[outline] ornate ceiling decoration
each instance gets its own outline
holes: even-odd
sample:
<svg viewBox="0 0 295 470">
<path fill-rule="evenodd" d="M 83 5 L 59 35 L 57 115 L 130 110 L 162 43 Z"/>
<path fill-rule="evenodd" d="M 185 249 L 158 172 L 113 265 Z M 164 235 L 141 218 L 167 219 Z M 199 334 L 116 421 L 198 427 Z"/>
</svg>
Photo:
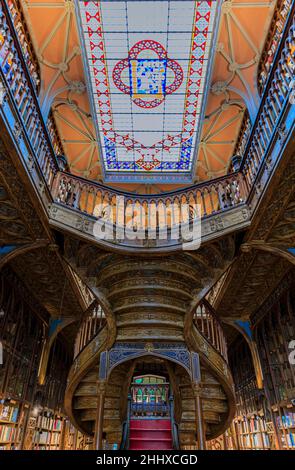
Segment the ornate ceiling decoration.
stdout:
<svg viewBox="0 0 295 470">
<path fill-rule="evenodd" d="M 258 63 L 276 2 L 275 0 L 227 0 L 222 4 L 217 44 L 210 87 L 210 92 L 208 96 L 202 134 L 197 156 L 194 177 L 198 180 L 210 179 L 225 173 L 236 142 L 245 108 L 249 109 L 250 116 L 254 117 L 259 101 L 256 80 Z M 70 166 L 72 173 L 95 180 L 103 180 L 103 158 L 99 150 L 87 92 L 74 2 L 70 0 L 26 0 L 21 2 L 41 68 L 42 87 L 40 99 L 45 116 L 52 109 Z M 168 90 L 163 103 L 157 105 L 149 110 L 153 114 L 166 104 L 166 100 L 174 102 L 188 78 L 184 69 L 182 84 L 176 89 L 181 79 L 181 73 L 179 67 L 184 68 L 176 49 L 167 48 L 162 39 L 167 33 L 167 22 L 161 38 L 147 38 L 161 43 L 167 53 L 165 59 L 161 59 L 153 49 L 154 44 L 149 44 L 148 54 L 154 54 L 155 64 L 164 65 L 163 70 L 167 71 L 166 80 L 158 80 L 159 89 L 154 88 L 155 95 Z M 129 106 L 141 112 L 145 109 L 134 103 L 131 96 L 124 93 L 130 84 L 126 78 L 130 69 L 125 67 L 117 81 L 118 88 L 113 84 L 113 91 L 124 100 L 129 99 Z M 120 57 L 115 57 L 118 68 L 124 66 L 124 59 L 130 61 L 130 52 L 134 43 L 145 40 L 140 33 L 133 44 L 122 45 Z M 146 184 L 128 182 L 128 190 L 147 193 Z M 157 183 L 156 192 L 168 189 L 166 183 Z M 140 83 L 140 98 L 143 102 L 148 100 Z M 182 2 L 163 1 L 163 12 L 166 4 L 174 5 Z M 109 2 L 88 2 L 101 4 L 105 9 Z M 150 4 L 157 2 L 140 2 L 143 8 L 143 3 Z M 124 2 L 110 2 L 116 5 Z M 161 73 L 159 68 L 157 73 L 159 78 Z M 127 88 L 123 88 L 124 78 Z M 166 170 L 158 173 L 169 173 Z M 161 96 L 155 99 L 162 100 Z"/>
</svg>

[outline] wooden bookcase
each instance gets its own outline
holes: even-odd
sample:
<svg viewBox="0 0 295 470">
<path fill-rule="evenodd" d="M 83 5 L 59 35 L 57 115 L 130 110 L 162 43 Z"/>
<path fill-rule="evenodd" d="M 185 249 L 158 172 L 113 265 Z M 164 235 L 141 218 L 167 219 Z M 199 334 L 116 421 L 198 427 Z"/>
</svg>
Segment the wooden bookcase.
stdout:
<svg viewBox="0 0 295 470">
<path fill-rule="evenodd" d="M 0 367 L 0 450 L 27 449 L 44 450 L 54 450 L 63 449 L 65 445 L 66 418 L 63 413 L 63 402 L 67 376 L 71 361 L 69 354 L 63 343 L 57 340 L 54 342 L 49 360 L 45 385 L 39 386 L 37 377 L 46 320 L 36 314 L 29 301 L 22 296 L 16 286 L 22 288 L 10 272 L 0 274 L 0 298 L 2 302 L 0 306 L 0 337 L 3 345 L 4 355 L 4 363 Z M 42 312 L 42 308 L 38 306 L 38 313 Z M 75 449 L 76 445 L 69 446 Z"/>
<path fill-rule="evenodd" d="M 62 415 L 54 413 L 54 411 L 47 409 L 43 409 L 39 415 L 35 418 L 34 428 L 32 438 L 32 450 L 61 450 L 63 447 L 63 441 L 64 425 L 65 419 Z"/>
<path fill-rule="evenodd" d="M 295 396 L 295 367 L 289 363 L 290 350 L 288 346 L 291 340 L 295 339 L 295 283 L 294 276 L 290 276 L 284 283 L 285 287 L 279 286 L 277 290 L 253 317 L 253 334 L 257 344 L 263 372 L 264 382 L 264 389 L 258 391 L 249 347 L 243 338 L 238 339 L 232 344 L 229 357 L 235 383 L 237 408 L 236 416 L 233 423 L 237 444 L 240 449 L 274 449 L 295 450 L 295 407 L 293 403 Z"/>
</svg>

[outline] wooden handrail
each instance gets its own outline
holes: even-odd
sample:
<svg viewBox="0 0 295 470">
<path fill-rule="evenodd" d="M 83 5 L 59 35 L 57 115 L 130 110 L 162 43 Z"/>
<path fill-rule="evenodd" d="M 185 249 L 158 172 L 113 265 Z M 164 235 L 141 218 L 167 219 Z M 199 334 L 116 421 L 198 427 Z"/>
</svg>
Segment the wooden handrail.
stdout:
<svg viewBox="0 0 295 470">
<path fill-rule="evenodd" d="M 195 313 L 193 319 L 194 324 L 198 330 L 221 355 L 228 362 L 227 344 L 225 336 L 222 325 L 214 310 L 206 299 L 203 299 L 196 308 Z"/>
<path fill-rule="evenodd" d="M 106 325 L 106 319 L 102 308 L 98 302 L 94 301 L 87 310 L 82 317 L 80 323 L 79 329 L 76 337 L 74 351 L 74 360 L 81 352 L 99 333 Z"/>
</svg>

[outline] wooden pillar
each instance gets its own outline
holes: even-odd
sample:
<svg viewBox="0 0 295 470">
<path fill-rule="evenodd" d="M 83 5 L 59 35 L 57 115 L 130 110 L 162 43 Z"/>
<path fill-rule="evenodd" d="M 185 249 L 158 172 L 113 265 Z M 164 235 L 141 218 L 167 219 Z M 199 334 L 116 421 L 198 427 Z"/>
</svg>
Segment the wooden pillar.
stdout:
<svg viewBox="0 0 295 470">
<path fill-rule="evenodd" d="M 233 438 L 234 450 L 240 450 L 240 446 L 238 433 L 236 428 L 236 424 L 233 420 L 230 427 Z"/>
<path fill-rule="evenodd" d="M 201 386 L 198 384 L 193 384 L 193 390 L 195 401 L 195 411 L 196 427 L 197 431 L 198 449 L 201 450 L 206 450 L 205 424 L 204 421 L 203 416 L 202 403 L 201 390 Z"/>
<path fill-rule="evenodd" d="M 94 450 L 102 450 L 102 439 L 103 432 L 104 410 L 104 406 L 106 386 L 106 381 L 104 380 L 99 380 L 97 383 L 97 409 L 95 425 L 94 446 Z"/>
</svg>

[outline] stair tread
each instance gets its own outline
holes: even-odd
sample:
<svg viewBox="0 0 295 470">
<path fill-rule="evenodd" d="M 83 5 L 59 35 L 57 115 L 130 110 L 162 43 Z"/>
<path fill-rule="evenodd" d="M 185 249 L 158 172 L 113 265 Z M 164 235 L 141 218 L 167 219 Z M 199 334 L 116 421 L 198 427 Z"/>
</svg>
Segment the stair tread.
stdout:
<svg viewBox="0 0 295 470">
<path fill-rule="evenodd" d="M 161 438 L 141 437 L 130 437 L 129 440 L 136 441 L 155 441 L 159 442 L 162 441 L 168 442 L 166 441 L 172 441 L 172 439 L 171 437 L 167 438 L 161 437 Z"/>
<path fill-rule="evenodd" d="M 158 431 L 165 432 L 171 432 L 171 429 L 169 428 L 158 428 L 152 429 L 148 428 L 144 428 L 130 427 L 130 431 L 141 431 L 158 432 Z"/>
</svg>

